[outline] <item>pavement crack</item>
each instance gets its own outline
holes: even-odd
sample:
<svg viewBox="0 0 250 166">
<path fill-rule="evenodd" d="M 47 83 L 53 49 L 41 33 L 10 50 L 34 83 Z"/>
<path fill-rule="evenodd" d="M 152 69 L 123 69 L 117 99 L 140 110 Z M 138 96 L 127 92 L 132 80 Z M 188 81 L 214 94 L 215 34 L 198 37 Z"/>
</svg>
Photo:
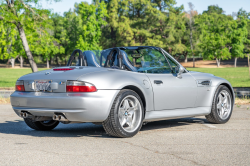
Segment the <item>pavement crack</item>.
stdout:
<svg viewBox="0 0 250 166">
<path fill-rule="evenodd" d="M 143 149 L 151 152 L 157 154 L 165 154 L 170 155 L 174 157 L 182 160 L 191 162 L 196 165 L 204 166 L 206 165 L 200 164 L 197 162 L 193 160 L 187 159 L 186 159 L 175 154 L 165 152 L 161 152 L 153 150 L 143 146 L 138 145 L 128 142 L 119 140 L 119 141 L 130 145 L 136 147 L 143 148 Z"/>
</svg>

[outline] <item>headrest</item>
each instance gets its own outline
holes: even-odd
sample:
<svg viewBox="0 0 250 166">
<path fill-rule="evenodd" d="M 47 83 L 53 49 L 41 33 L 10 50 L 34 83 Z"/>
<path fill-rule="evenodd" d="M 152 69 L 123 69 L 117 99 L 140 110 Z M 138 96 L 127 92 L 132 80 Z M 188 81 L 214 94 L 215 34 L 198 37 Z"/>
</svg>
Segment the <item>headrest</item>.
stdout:
<svg viewBox="0 0 250 166">
<path fill-rule="evenodd" d="M 85 57 L 87 62 L 87 66 L 101 67 L 98 62 L 95 54 L 93 53 L 95 52 L 89 51 L 84 51 Z"/>
</svg>

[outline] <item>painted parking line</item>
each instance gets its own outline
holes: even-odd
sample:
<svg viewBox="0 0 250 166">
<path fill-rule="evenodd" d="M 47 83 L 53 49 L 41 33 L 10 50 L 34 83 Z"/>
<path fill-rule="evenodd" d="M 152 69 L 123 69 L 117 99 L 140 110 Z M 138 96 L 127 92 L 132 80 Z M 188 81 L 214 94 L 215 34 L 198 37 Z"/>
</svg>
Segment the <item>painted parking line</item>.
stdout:
<svg viewBox="0 0 250 166">
<path fill-rule="evenodd" d="M 207 123 L 206 123 L 202 120 L 195 120 L 195 123 L 198 123 L 210 128 L 217 128 L 217 127 L 211 124 Z"/>
<path fill-rule="evenodd" d="M 211 128 L 218 128 L 215 126 L 210 124 L 204 123 L 202 124 L 204 125 Z"/>
</svg>

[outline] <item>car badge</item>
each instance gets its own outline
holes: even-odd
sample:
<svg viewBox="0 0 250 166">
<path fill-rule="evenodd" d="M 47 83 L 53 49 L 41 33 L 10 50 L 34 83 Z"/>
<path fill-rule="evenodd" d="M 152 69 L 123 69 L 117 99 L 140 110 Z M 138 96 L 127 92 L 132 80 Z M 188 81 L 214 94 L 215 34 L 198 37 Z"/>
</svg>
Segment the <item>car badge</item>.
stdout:
<svg viewBox="0 0 250 166">
<path fill-rule="evenodd" d="M 51 72 L 46 72 L 45 75 L 47 75 L 51 74 Z"/>
<path fill-rule="evenodd" d="M 61 82 L 58 84 L 62 85 L 66 83 L 65 82 Z"/>
</svg>

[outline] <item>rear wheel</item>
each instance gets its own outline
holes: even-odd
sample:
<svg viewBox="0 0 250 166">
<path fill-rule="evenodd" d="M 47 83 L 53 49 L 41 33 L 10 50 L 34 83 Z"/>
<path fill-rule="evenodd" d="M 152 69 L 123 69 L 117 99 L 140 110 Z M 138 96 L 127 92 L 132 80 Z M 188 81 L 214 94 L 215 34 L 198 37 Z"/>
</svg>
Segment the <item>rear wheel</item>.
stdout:
<svg viewBox="0 0 250 166">
<path fill-rule="evenodd" d="M 31 128 L 37 130 L 46 131 L 54 129 L 59 123 L 60 122 L 52 120 L 44 121 L 33 121 L 32 119 L 28 118 L 24 118 L 25 123 Z"/>
<path fill-rule="evenodd" d="M 233 105 L 233 99 L 232 95 L 230 91 L 226 86 L 222 85 L 220 85 L 216 91 L 213 101 L 211 113 L 210 114 L 206 116 L 206 118 L 209 122 L 214 123 L 220 124 L 225 123 L 230 119 L 232 113 Z"/>
<path fill-rule="evenodd" d="M 137 134 L 141 128 L 143 119 L 144 117 L 144 108 L 141 100 L 138 94 L 131 90 L 121 90 L 117 96 L 113 104 L 109 115 L 107 119 L 103 122 L 103 126 L 108 135 L 119 137 L 131 137 Z"/>
</svg>

